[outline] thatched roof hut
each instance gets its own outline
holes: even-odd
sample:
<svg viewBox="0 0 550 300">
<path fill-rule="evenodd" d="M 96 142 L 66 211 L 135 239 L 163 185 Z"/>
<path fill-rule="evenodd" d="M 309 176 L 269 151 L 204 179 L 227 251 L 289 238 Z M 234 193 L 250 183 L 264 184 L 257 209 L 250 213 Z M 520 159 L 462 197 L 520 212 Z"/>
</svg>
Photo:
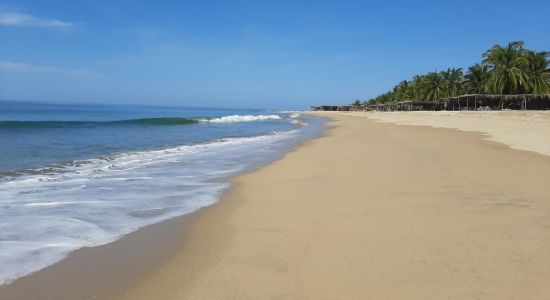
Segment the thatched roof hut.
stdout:
<svg viewBox="0 0 550 300">
<path fill-rule="evenodd" d="M 505 109 L 520 110 L 518 109 L 537 110 L 543 110 L 550 109 L 550 95 L 547 94 L 543 95 L 525 94 L 513 95 L 502 95 L 480 94 L 472 94 L 470 95 L 463 95 L 461 96 L 442 99 L 445 104 L 446 110 L 476 110 L 480 108 L 487 108 L 492 110 Z"/>
<path fill-rule="evenodd" d="M 519 110 L 523 109 L 530 110 L 546 110 L 550 109 L 550 94 L 538 95 L 531 94 L 509 95 L 475 94 L 468 94 L 455 97 L 444 98 L 438 101 L 431 101 L 409 100 L 379 104 L 367 104 L 362 106 L 344 105 L 323 105 L 310 107 L 314 111 L 355 111 L 359 110 L 374 111 L 414 111 L 465 110 L 499 110 L 504 109 Z"/>
<path fill-rule="evenodd" d="M 361 109 L 360 107 L 351 105 L 323 105 L 319 106 L 312 106 L 311 109 L 313 111 L 356 111 Z"/>
<path fill-rule="evenodd" d="M 369 104 L 365 107 L 367 111 L 433 111 L 444 110 L 444 103 L 440 102 L 426 101 L 408 100 L 407 101 L 384 103 L 385 104 Z"/>
</svg>

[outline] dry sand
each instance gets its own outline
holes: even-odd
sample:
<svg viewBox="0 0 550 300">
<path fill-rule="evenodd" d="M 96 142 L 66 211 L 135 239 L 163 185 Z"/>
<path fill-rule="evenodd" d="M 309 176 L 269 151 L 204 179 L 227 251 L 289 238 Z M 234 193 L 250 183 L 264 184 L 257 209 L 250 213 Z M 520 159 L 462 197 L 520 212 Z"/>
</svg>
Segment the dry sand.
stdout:
<svg viewBox="0 0 550 300">
<path fill-rule="evenodd" d="M 346 113 L 349 115 L 367 117 L 371 119 L 405 125 L 420 125 L 445 128 L 451 128 L 466 131 L 473 131 L 486 133 L 488 135 L 485 139 L 502 143 L 507 145 L 515 149 L 532 151 L 550 156 L 550 111 L 485 111 L 481 112 L 471 111 L 436 111 L 432 112 L 428 111 L 420 112 L 367 112 L 369 113 L 358 112 Z"/>
<path fill-rule="evenodd" d="M 502 144 L 484 140 L 481 133 L 416 126 L 402 126 L 376 122 L 369 119 L 334 115 L 334 127 L 322 137 L 306 143 L 280 160 L 255 172 L 234 179 L 235 187 L 220 203 L 198 214 L 178 250 L 132 288 L 115 297 L 121 299 L 550 299 L 550 157 L 532 152 L 513 150 Z M 542 153 L 548 153 L 543 140 L 548 131 L 530 138 Z M 527 133 L 514 131 L 518 139 Z"/>
</svg>

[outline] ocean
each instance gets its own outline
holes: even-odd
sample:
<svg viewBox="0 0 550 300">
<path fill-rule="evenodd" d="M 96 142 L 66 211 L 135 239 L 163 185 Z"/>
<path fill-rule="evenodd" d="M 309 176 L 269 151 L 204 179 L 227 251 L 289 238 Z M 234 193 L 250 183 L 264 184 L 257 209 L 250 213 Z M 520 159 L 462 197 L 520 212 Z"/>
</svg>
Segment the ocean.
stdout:
<svg viewBox="0 0 550 300">
<path fill-rule="evenodd" d="M 226 178 L 251 170 L 275 160 L 302 141 L 315 137 L 323 131 L 325 119 L 295 112 L 251 109 L 219 109 L 114 105 L 70 105 L 0 101 L 0 267 L 0 285 L 53 264 L 79 248 L 107 244 L 142 227 L 196 211 L 217 202 L 221 194 L 229 188 Z"/>
</svg>

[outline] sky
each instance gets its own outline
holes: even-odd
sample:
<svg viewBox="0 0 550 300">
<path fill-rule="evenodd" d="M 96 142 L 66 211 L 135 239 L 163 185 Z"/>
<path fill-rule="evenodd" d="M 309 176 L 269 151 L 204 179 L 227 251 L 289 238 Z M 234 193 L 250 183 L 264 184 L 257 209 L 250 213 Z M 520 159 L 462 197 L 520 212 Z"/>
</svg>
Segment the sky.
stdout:
<svg viewBox="0 0 550 300">
<path fill-rule="evenodd" d="M 550 1 L 534 0 L 388 1 L 260 1 L 136 1 L 64 0 L 0 1 L 0 100 L 70 103 L 97 103 L 167 105 L 201 107 L 302 109 L 320 103 L 349 103 L 356 99 L 368 99 L 389 90 L 397 83 L 414 75 L 454 67 L 465 68 L 481 60 L 481 54 L 494 45 L 522 39 L 528 48 L 539 51 L 550 50 Z"/>
</svg>

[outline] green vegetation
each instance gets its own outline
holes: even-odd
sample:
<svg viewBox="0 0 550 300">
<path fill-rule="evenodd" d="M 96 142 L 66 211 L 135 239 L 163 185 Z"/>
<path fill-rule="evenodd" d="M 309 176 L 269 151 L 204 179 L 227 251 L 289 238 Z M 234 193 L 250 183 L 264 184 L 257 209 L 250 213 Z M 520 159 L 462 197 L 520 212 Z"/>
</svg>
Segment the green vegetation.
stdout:
<svg viewBox="0 0 550 300">
<path fill-rule="evenodd" d="M 457 96 L 465 94 L 502 94 L 506 95 L 517 94 L 550 94 L 550 52 L 536 52 L 524 48 L 524 42 L 510 42 L 506 47 L 496 45 L 483 54 L 482 62 L 469 67 L 465 75 L 462 68 L 450 68 L 445 71 L 437 72 L 431 72 L 427 74 L 414 76 L 411 80 L 402 81 L 390 91 L 370 100 L 369 103 L 381 103 L 396 102 L 408 100 L 417 100 L 438 101 L 444 98 Z M 358 106 L 362 103 L 357 100 L 352 104 Z"/>
</svg>

